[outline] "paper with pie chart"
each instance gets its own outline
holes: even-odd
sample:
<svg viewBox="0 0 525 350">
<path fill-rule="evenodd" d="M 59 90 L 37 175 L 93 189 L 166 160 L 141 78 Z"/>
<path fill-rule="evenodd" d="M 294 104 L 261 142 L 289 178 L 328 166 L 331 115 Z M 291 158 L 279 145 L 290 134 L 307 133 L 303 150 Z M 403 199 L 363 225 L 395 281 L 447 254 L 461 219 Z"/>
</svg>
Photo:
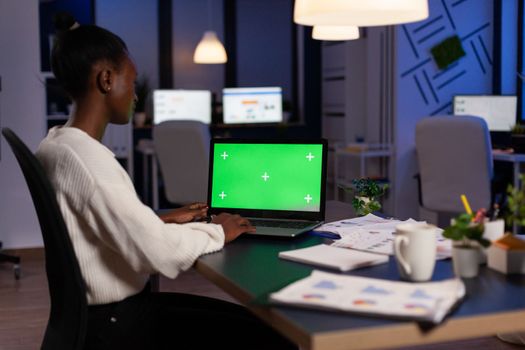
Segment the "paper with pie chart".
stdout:
<svg viewBox="0 0 525 350">
<path fill-rule="evenodd" d="M 317 308 L 407 319 L 426 321 L 437 323 L 441 322 L 455 304 L 465 296 L 465 287 L 461 279 L 450 279 L 436 282 L 418 283 L 403 282 L 361 277 L 328 273 L 320 271 L 313 271 L 311 275 L 294 283 L 270 295 L 270 301 L 277 303 L 312 308 Z"/>
</svg>

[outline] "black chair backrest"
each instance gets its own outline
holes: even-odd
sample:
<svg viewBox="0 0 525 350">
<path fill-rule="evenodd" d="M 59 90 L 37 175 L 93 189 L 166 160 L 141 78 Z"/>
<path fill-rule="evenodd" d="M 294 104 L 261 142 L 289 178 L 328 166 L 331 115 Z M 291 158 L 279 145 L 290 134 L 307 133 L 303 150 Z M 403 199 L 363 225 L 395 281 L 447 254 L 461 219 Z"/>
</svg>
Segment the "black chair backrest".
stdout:
<svg viewBox="0 0 525 350">
<path fill-rule="evenodd" d="M 67 228 L 57 202 L 55 192 L 39 161 L 13 131 L 8 128 L 3 128 L 2 133 L 9 144 L 21 168 L 29 188 L 39 221 L 44 241 L 46 261 L 46 270 L 51 303 L 51 309 L 49 319 L 41 348 L 45 350 L 50 349 L 83 349 L 87 326 L 87 304 L 86 289 L 68 232 Z"/>
</svg>

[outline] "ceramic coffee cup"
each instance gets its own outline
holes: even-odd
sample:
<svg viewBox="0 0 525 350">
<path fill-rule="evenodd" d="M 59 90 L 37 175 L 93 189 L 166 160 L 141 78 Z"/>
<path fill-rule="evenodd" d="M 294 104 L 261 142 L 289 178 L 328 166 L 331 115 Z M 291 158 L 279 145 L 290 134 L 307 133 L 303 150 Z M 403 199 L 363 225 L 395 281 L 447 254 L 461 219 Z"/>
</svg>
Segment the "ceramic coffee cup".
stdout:
<svg viewBox="0 0 525 350">
<path fill-rule="evenodd" d="M 435 264 L 436 256 L 436 239 L 437 227 L 424 223 L 407 223 L 396 226 L 396 236 L 394 242 L 394 252 L 398 268 L 401 278 L 405 280 L 421 282 L 430 280 L 432 276 Z"/>
</svg>

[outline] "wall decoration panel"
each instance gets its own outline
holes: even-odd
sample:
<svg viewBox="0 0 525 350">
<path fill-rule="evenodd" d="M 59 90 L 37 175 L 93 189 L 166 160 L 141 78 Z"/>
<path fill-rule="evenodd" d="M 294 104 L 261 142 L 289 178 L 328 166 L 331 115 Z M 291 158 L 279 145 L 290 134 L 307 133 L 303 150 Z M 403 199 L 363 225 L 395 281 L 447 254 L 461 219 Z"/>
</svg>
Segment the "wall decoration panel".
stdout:
<svg viewBox="0 0 525 350">
<path fill-rule="evenodd" d="M 492 89 L 492 44 L 493 28 L 492 1 L 464 0 L 430 0 L 430 17 L 425 21 L 400 26 L 399 39 L 398 64 L 399 84 L 403 91 L 399 102 L 410 101 L 418 106 L 421 111 L 428 115 L 447 114 L 452 111 L 452 99 L 454 94 L 473 94 L 490 93 Z M 439 70 L 431 55 L 430 49 L 445 39 L 454 35 L 458 35 L 466 55 L 444 70 Z"/>
<path fill-rule="evenodd" d="M 395 182 L 393 189 L 396 193 L 395 198 L 395 215 L 401 218 L 419 217 L 418 192 L 417 183 L 413 177 L 418 171 L 415 154 L 414 137 L 415 127 L 418 121 L 425 117 L 436 115 L 451 114 L 453 96 L 459 94 L 492 94 L 492 68 L 493 62 L 492 51 L 494 26 L 493 21 L 493 12 L 494 0 L 429 0 L 430 15 L 427 20 L 396 27 L 396 61 L 394 70 L 395 120 L 394 142 L 396 147 Z M 466 55 L 440 71 L 431 54 L 431 48 L 454 35 L 458 36 Z"/>
</svg>

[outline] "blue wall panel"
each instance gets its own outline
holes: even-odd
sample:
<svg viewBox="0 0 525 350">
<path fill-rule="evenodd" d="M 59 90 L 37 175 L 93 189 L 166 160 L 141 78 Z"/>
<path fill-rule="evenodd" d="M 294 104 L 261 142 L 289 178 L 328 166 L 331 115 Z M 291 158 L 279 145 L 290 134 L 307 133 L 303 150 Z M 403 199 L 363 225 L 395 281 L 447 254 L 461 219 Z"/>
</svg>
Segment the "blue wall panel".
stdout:
<svg viewBox="0 0 525 350">
<path fill-rule="evenodd" d="M 415 127 L 418 121 L 427 116 L 447 114 L 452 113 L 452 97 L 457 94 L 492 94 L 493 0 L 429 0 L 430 17 L 424 21 L 396 26 L 396 46 L 395 97 L 396 103 L 395 124 L 396 128 L 394 137 L 396 150 L 395 177 L 393 189 L 396 193 L 395 198 L 395 215 L 401 218 L 418 217 L 417 182 L 412 178 L 418 171 L 415 153 Z M 431 55 L 431 48 L 454 34 L 460 38 L 465 55 L 446 69 L 439 70 Z"/>
<path fill-rule="evenodd" d="M 502 0 L 501 27 L 501 79 L 501 94 L 507 94 L 514 95 L 517 91 L 517 80 L 516 73 L 518 69 L 518 56 L 516 53 L 518 49 L 517 45 L 518 41 L 518 22 L 517 18 L 518 8 L 518 0 Z"/>
<path fill-rule="evenodd" d="M 429 0 L 430 14 L 428 19 L 422 22 L 413 23 L 400 26 L 398 53 L 399 82 L 402 93 L 398 96 L 401 103 L 405 101 L 416 104 L 416 109 L 428 115 L 444 114 L 452 112 L 452 97 L 456 94 L 474 94 L 491 93 L 492 81 L 492 46 L 493 26 L 492 1 L 466 0 Z M 435 63 L 430 52 L 432 47 L 452 35 L 458 35 L 466 55 L 445 69 L 441 71 Z"/>
</svg>

